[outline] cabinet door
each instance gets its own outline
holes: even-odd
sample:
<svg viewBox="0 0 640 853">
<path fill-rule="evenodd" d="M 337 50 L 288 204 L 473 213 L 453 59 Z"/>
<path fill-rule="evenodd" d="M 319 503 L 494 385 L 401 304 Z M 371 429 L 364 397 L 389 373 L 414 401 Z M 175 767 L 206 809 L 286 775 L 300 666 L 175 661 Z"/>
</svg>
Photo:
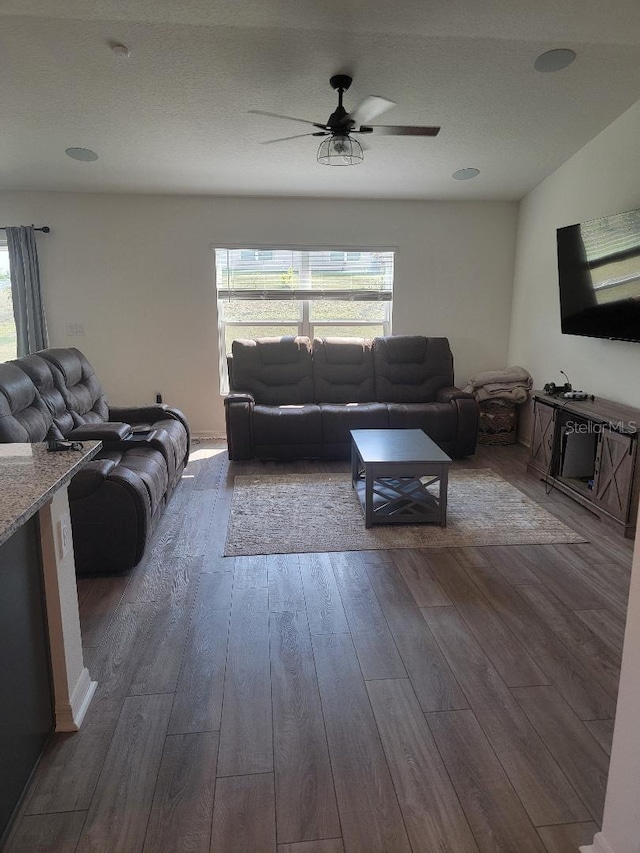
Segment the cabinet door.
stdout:
<svg viewBox="0 0 640 853">
<path fill-rule="evenodd" d="M 600 434 L 596 464 L 596 472 L 594 481 L 593 500 L 599 506 L 622 521 L 626 521 L 628 516 L 633 480 L 635 457 L 635 441 L 633 437 L 607 429 Z"/>
<path fill-rule="evenodd" d="M 533 419 L 533 430 L 531 442 L 529 464 L 545 473 L 550 473 L 550 466 L 553 450 L 553 441 L 555 421 L 555 408 L 540 401 L 536 400 L 534 404 Z"/>
</svg>

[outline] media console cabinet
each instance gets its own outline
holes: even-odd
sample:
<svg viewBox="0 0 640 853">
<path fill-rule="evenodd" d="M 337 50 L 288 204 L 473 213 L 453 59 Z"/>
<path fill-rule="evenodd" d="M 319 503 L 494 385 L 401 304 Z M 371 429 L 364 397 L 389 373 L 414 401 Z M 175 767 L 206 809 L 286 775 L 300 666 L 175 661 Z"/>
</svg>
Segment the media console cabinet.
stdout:
<svg viewBox="0 0 640 853">
<path fill-rule="evenodd" d="M 540 392 L 534 392 L 533 427 L 528 464 L 528 470 L 542 475 L 544 481 L 573 498 L 603 520 L 616 526 L 628 537 L 634 537 L 640 485 L 640 465 L 638 459 L 638 430 L 640 426 L 640 410 L 600 398 L 579 401 L 550 396 Z"/>
</svg>

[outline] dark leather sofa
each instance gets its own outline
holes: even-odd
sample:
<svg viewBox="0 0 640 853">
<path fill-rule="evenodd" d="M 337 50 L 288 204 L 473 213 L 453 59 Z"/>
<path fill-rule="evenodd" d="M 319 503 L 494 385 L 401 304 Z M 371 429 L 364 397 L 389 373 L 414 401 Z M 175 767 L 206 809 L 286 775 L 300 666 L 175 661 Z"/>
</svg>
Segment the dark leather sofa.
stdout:
<svg viewBox="0 0 640 853">
<path fill-rule="evenodd" d="M 231 390 L 225 401 L 226 429 L 230 460 L 236 461 L 256 458 L 265 460 L 324 459 L 348 458 L 350 453 L 350 430 L 366 428 L 422 428 L 446 453 L 455 458 L 473 454 L 476 446 L 478 407 L 474 398 L 454 386 L 453 359 L 447 338 L 397 335 L 369 340 L 357 338 L 327 338 L 311 341 L 303 336 L 234 341 L 228 363 Z"/>
<path fill-rule="evenodd" d="M 121 572 L 131 569 L 141 560 L 149 537 L 181 476 L 188 459 L 190 438 L 188 425 L 182 412 L 163 405 L 119 408 L 109 406 L 104 390 L 89 362 L 78 349 L 47 349 L 0 365 L 0 442 L 40 442 L 52 439 L 102 440 L 104 449 L 70 481 L 69 497 L 77 573 Z"/>
</svg>

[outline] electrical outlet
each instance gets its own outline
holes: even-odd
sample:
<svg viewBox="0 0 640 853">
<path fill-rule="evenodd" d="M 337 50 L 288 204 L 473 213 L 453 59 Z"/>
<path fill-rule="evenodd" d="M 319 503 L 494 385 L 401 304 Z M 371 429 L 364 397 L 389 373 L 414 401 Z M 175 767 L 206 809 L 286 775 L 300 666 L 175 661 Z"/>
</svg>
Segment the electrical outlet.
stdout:
<svg viewBox="0 0 640 853">
<path fill-rule="evenodd" d="M 58 522 L 59 530 L 59 535 L 61 555 L 63 558 L 68 553 L 70 541 L 69 523 L 67 518 L 63 518 Z"/>
</svg>

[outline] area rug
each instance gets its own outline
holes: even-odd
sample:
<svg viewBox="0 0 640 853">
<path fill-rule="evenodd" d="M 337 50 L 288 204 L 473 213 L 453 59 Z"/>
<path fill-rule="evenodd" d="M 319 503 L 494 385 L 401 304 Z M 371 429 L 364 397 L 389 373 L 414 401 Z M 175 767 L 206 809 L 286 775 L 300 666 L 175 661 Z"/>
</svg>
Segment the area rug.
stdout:
<svg viewBox="0 0 640 853">
<path fill-rule="evenodd" d="M 583 538 L 490 469 L 468 469 L 451 472 L 449 478 L 447 528 L 429 524 L 380 525 L 365 530 L 363 514 L 348 474 L 236 475 L 224 556 L 364 550 L 585 542 Z"/>
</svg>

